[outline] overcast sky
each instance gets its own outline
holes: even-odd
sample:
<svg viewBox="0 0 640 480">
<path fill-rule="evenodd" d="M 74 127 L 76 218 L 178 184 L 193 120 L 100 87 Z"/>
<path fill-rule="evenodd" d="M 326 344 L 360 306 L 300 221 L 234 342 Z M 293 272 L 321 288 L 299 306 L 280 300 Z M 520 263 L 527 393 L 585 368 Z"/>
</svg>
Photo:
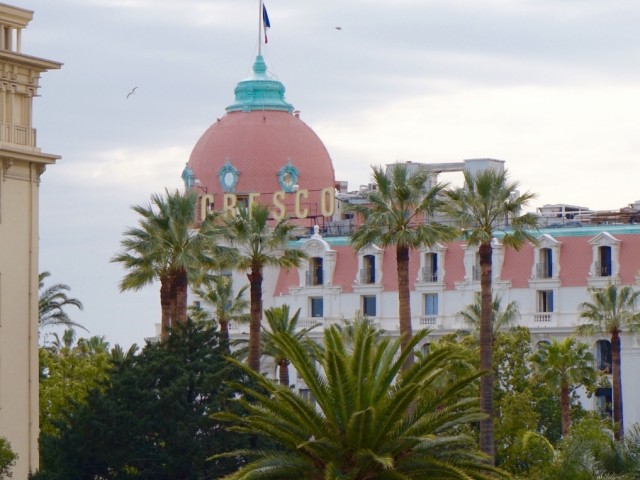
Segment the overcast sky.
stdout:
<svg viewBox="0 0 640 480">
<path fill-rule="evenodd" d="M 640 86 L 640 3 L 635 0 L 334 0 L 265 0 L 272 23 L 264 56 L 270 71 L 286 85 L 286 98 L 324 142 L 334 162 L 337 180 L 347 180 L 353 189 L 369 181 L 370 165 L 399 161 L 448 162 L 481 157 L 504 159 L 513 179 L 539 195 L 531 209 L 547 203 L 567 203 L 598 209 L 618 209 L 640 198 L 638 179 Z M 197 139 L 233 100 L 234 85 L 249 74 L 257 50 L 258 0 L 19 0 L 16 5 L 35 11 L 34 19 L 23 35 L 23 53 L 63 62 L 63 69 L 42 75 L 40 95 L 34 102 L 35 125 L 41 150 L 64 157 L 43 175 L 41 187 L 41 270 L 50 270 L 53 281 L 68 283 L 85 305 L 84 313 L 71 312 L 72 318 L 111 342 L 127 346 L 153 334 L 159 317 L 159 286 L 123 294 L 117 292 L 122 270 L 108 261 L 118 250 L 123 230 L 137 221 L 129 206 L 148 203 L 151 193 L 181 187 L 180 174 Z M 125 100 L 127 93 L 137 86 L 136 94 Z"/>
</svg>

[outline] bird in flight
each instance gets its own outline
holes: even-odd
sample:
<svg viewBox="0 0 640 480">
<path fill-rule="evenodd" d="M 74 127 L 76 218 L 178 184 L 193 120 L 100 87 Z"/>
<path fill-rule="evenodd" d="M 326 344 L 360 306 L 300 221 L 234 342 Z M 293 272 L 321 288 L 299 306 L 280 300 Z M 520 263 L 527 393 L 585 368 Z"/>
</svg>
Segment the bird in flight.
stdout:
<svg viewBox="0 0 640 480">
<path fill-rule="evenodd" d="M 126 97 L 127 99 L 132 95 L 133 95 L 138 87 L 137 86 L 135 87 L 128 93 Z"/>
</svg>

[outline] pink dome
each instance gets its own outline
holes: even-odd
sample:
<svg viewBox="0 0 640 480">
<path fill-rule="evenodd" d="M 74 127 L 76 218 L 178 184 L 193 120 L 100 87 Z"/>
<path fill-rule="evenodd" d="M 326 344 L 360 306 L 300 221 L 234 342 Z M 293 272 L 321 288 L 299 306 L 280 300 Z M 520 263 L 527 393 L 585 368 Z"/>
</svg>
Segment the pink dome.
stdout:
<svg viewBox="0 0 640 480">
<path fill-rule="evenodd" d="M 331 159 L 322 141 L 298 116 L 285 111 L 267 110 L 255 111 L 232 111 L 211 125 L 195 145 L 188 163 L 197 184 L 206 192 L 214 196 L 214 208 L 218 210 L 222 200 L 222 194 L 227 192 L 242 196 L 251 193 L 260 193 L 259 202 L 270 206 L 274 192 L 283 190 L 278 174 L 284 168 L 294 169 L 297 174 L 297 190 L 308 190 L 309 196 L 304 199 L 305 206 L 309 208 L 309 217 L 320 215 L 320 208 L 317 204 L 321 190 L 335 185 L 334 171 Z M 230 166 L 237 175 L 237 180 L 231 189 L 222 187 L 220 176 L 221 170 Z M 288 193 L 284 201 L 288 208 L 293 204 L 295 193 Z"/>
</svg>

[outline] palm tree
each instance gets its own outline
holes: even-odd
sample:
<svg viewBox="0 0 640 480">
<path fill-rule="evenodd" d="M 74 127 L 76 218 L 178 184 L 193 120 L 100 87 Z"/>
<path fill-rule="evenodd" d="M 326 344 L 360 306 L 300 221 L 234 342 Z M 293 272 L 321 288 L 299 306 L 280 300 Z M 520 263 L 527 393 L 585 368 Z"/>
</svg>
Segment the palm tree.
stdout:
<svg viewBox="0 0 640 480">
<path fill-rule="evenodd" d="M 234 451 L 219 456 L 247 458 L 238 471 L 225 477 L 225 480 L 304 478 L 310 480 L 339 479 L 463 479 L 504 478 L 509 477 L 485 462 L 487 458 L 473 447 L 473 440 L 462 433 L 460 428 L 483 417 L 475 398 L 461 398 L 459 393 L 478 378 L 477 372 L 436 389 L 432 386 L 440 380 L 455 357 L 451 350 L 444 349 L 418 359 L 407 369 L 403 368 L 407 358 L 429 331 L 419 331 L 401 351 L 402 339 L 379 336 L 368 322 L 357 322 L 352 339 L 345 339 L 342 329 L 334 325 L 325 330 L 323 348 L 317 347 L 318 357 L 310 358 L 306 346 L 287 331 L 274 334 L 274 342 L 285 354 L 309 389 L 314 401 L 304 398 L 286 386 L 277 384 L 236 361 L 257 385 L 253 387 L 234 384 L 244 395 L 237 398 L 247 410 L 246 416 L 223 411 L 214 417 L 231 423 L 230 430 L 260 435 L 276 443 L 272 448 Z"/>
<path fill-rule="evenodd" d="M 493 338 L 492 277 L 492 240 L 500 231 L 504 245 L 518 249 L 528 240 L 535 243 L 535 239 L 526 229 L 536 227 L 536 219 L 531 215 L 518 216 L 522 210 L 535 195 L 528 192 L 519 195 L 517 182 L 509 181 L 506 171 L 497 171 L 491 168 L 474 172 L 464 171 L 464 186 L 446 191 L 447 199 L 444 210 L 461 229 L 463 237 L 469 246 L 479 246 L 479 256 L 481 305 L 480 340 L 480 368 L 489 373 L 481 378 L 480 385 L 481 407 L 490 416 L 480 423 L 480 442 L 482 451 L 494 459 L 493 408 L 493 376 L 492 372 L 493 354 L 492 342 Z"/>
<path fill-rule="evenodd" d="M 212 267 L 213 262 L 209 254 L 212 247 L 208 239 L 193 227 L 198 196 L 195 191 L 189 191 L 182 195 L 178 190 L 171 194 L 167 189 L 164 196 L 154 194 L 151 198 L 151 205 L 131 207 L 140 217 L 137 227 L 127 229 L 121 242 L 122 252 L 113 257 L 111 261 L 121 263 L 127 271 L 120 283 L 120 291 L 137 290 L 159 279 L 160 283 L 162 338 L 166 339 L 170 328 L 177 323 L 185 323 L 187 319 L 187 289 L 189 281 L 199 278 L 204 270 Z"/>
<path fill-rule="evenodd" d="M 423 168 L 411 174 L 405 165 L 394 164 L 388 177 L 381 166 L 373 167 L 373 181 L 376 187 L 368 196 L 369 204 L 352 206 L 353 210 L 362 216 L 364 223 L 351 236 L 351 243 L 357 251 L 374 244 L 382 247 L 395 246 L 398 288 L 399 327 L 405 347 L 410 343 L 412 334 L 409 277 L 409 264 L 410 250 L 426 246 L 433 246 L 438 242 L 452 239 L 454 235 L 453 229 L 441 224 L 428 221 L 431 215 L 435 214 L 441 205 L 441 194 L 445 185 L 439 183 L 431 187 L 426 187 L 431 173 Z M 413 355 L 408 355 L 406 368 L 412 363 Z"/>
<path fill-rule="evenodd" d="M 307 336 L 310 331 L 322 325 L 319 323 L 315 323 L 310 326 L 299 329 L 298 326 L 300 311 L 299 308 L 291 318 L 288 304 L 279 307 L 275 307 L 268 309 L 264 312 L 270 330 L 263 330 L 262 335 L 262 341 L 264 348 L 264 354 L 273 358 L 279 370 L 279 383 L 285 386 L 289 386 L 289 369 L 290 361 L 284 352 L 278 346 L 275 336 L 282 332 L 286 332 L 302 344 L 312 341 Z M 309 343 L 309 351 L 312 351 L 311 346 Z"/>
<path fill-rule="evenodd" d="M 246 272 L 250 287 L 250 312 L 248 364 L 254 371 L 259 371 L 261 350 L 262 296 L 263 268 L 267 267 L 286 268 L 298 267 L 306 256 L 301 250 L 287 247 L 291 232 L 295 226 L 284 219 L 271 226 L 268 207 L 258 204 L 252 204 L 250 208 L 240 208 L 236 215 L 220 214 L 214 217 L 215 222 L 207 232 L 212 238 L 221 238 L 230 250 L 226 250 L 227 254 L 233 254 L 233 268 L 241 272 Z"/>
<path fill-rule="evenodd" d="M 605 288 L 590 288 L 589 293 L 591 297 L 591 302 L 584 302 L 579 305 L 579 312 L 580 320 L 585 322 L 577 327 L 576 331 L 582 335 L 594 335 L 600 333 L 606 333 L 610 334 L 612 362 L 612 381 L 613 421 L 615 425 L 615 434 L 617 439 L 621 439 L 624 431 L 621 371 L 621 343 L 620 334 L 622 330 L 637 331 L 640 327 L 640 312 L 635 312 L 635 306 L 638 300 L 640 291 L 634 291 L 630 285 L 619 287 L 614 284 L 610 284 Z"/>
<path fill-rule="evenodd" d="M 44 271 L 39 274 L 39 324 L 40 328 L 63 325 L 67 327 L 76 327 L 88 330 L 81 325 L 72 321 L 65 310 L 66 306 L 72 306 L 82 310 L 83 306 L 80 300 L 67 296 L 71 289 L 68 285 L 62 283 L 58 283 L 45 288 L 45 279 L 51 276 L 50 272 Z"/>
<path fill-rule="evenodd" d="M 571 423 L 570 413 L 571 405 L 571 393 L 581 386 L 592 387 L 597 379 L 597 373 L 594 367 L 594 357 L 587 344 L 577 341 L 572 337 L 568 337 L 560 342 L 554 339 L 550 344 L 541 343 L 539 350 L 530 358 L 537 367 L 537 375 L 539 380 L 560 390 L 560 395 L 562 430 L 563 437 L 568 436 Z"/>
<path fill-rule="evenodd" d="M 492 301 L 492 337 L 494 342 L 497 334 L 503 330 L 515 326 L 520 317 L 520 314 L 517 303 L 513 301 L 508 303 L 504 309 L 502 309 L 502 297 L 498 294 Z M 457 313 L 457 317 L 474 330 L 479 331 L 481 323 L 481 295 L 477 294 L 474 297 L 474 303 L 470 304 L 463 310 Z"/>
<path fill-rule="evenodd" d="M 219 325 L 221 336 L 221 344 L 225 351 L 229 351 L 229 326 L 230 322 L 244 323 L 249 319 L 246 311 L 249 307 L 249 302 L 245 297 L 245 293 L 249 287 L 246 285 L 240 288 L 235 296 L 233 290 L 233 283 L 231 277 L 225 276 L 215 276 L 211 278 L 211 282 L 207 282 L 202 286 L 195 289 L 195 293 L 201 298 L 205 305 L 211 306 L 214 311 L 210 314 L 204 310 L 203 320 L 215 319 Z"/>
</svg>

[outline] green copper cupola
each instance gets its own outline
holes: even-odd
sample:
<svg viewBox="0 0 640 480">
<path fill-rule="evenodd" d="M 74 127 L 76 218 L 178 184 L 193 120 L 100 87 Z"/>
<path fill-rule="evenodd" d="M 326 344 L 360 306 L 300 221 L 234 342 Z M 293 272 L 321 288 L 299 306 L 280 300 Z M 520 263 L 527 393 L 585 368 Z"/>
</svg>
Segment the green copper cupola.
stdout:
<svg viewBox="0 0 640 480">
<path fill-rule="evenodd" d="M 284 96 L 285 89 L 284 85 L 269 74 L 262 55 L 258 54 L 253 66 L 253 76 L 239 82 L 234 90 L 235 96 L 235 102 L 226 108 L 226 112 L 233 112 L 240 111 L 244 112 L 268 110 L 285 111 L 291 113 L 293 110 L 293 106 L 285 101 Z"/>
</svg>

